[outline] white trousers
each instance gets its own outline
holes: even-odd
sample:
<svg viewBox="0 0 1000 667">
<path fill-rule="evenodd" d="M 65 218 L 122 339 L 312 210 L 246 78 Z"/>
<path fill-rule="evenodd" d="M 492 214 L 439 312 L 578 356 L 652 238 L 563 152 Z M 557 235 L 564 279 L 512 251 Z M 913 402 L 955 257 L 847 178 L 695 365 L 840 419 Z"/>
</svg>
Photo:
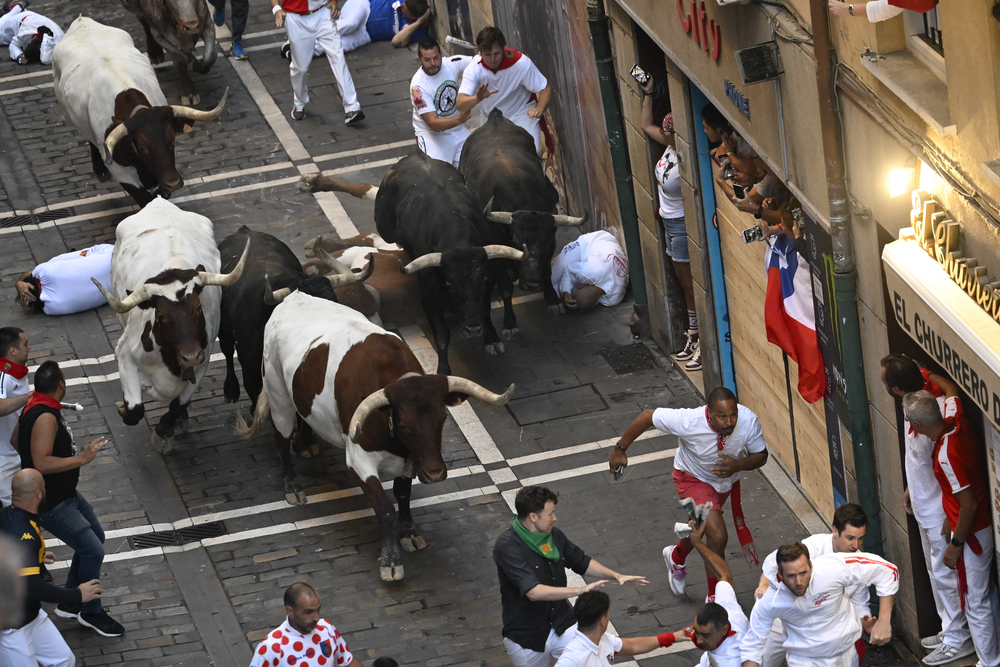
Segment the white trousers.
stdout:
<svg viewBox="0 0 1000 667">
<path fill-rule="evenodd" d="M 762 662 L 762 667 L 782 667 L 786 661 L 786 653 L 784 647 L 784 642 L 787 637 L 783 629 L 782 623 L 780 619 L 775 619 L 770 632 L 766 640 L 764 650 Z"/>
<path fill-rule="evenodd" d="M 918 523 L 924 557 L 930 579 L 933 597 L 944 633 L 944 643 L 956 647 L 961 647 L 971 637 L 965 614 L 961 607 L 957 573 L 944 565 L 943 558 L 948 542 L 938 526 L 925 528 Z"/>
<path fill-rule="evenodd" d="M 347 0 L 341 7 L 341 12 L 336 22 L 338 31 L 340 33 L 344 52 L 349 52 L 369 43 L 371 39 L 366 29 L 366 23 L 371 11 L 370 0 Z M 320 55 L 323 51 L 317 50 L 315 55 Z"/>
<path fill-rule="evenodd" d="M 11 491 L 12 478 L 17 472 L 21 470 L 21 463 L 20 456 L 16 454 L 0 454 L 0 502 L 5 506 L 10 506 L 12 498 L 12 489 Z"/>
<path fill-rule="evenodd" d="M 447 162 L 458 168 L 460 160 L 462 148 L 470 133 L 463 126 L 453 132 L 417 131 L 416 140 L 420 149 L 431 158 Z"/>
<path fill-rule="evenodd" d="M 330 11 L 328 7 L 309 15 L 287 14 L 285 20 L 286 30 L 290 45 L 291 63 L 289 68 L 295 106 L 302 110 L 309 101 L 308 84 L 308 71 L 316 46 L 320 47 L 326 54 L 342 95 L 345 113 L 360 109 L 354 84 L 346 63 L 340 35 L 331 17 Z"/>
<path fill-rule="evenodd" d="M 982 548 L 981 554 L 977 555 L 973 552 L 967 541 L 963 550 L 963 562 L 959 565 L 964 568 L 967 585 L 967 593 L 965 601 L 965 612 L 968 625 L 982 667 L 1000 667 L 1000 626 L 1000 600 L 996 586 L 991 584 L 990 577 L 994 553 L 994 543 L 991 526 L 974 533 Z"/>
<path fill-rule="evenodd" d="M 557 635 L 552 628 L 546 641 L 545 651 L 540 652 L 525 648 L 505 637 L 503 642 L 514 667 L 550 667 L 550 661 L 558 659 L 575 635 L 577 626 L 575 623 L 561 635 Z"/>
<path fill-rule="evenodd" d="M 39 610 L 37 617 L 20 629 L 0 632 L 0 665 L 6 667 L 75 667 L 75 656 L 64 640 L 56 627 L 51 621 L 44 610 Z"/>
<path fill-rule="evenodd" d="M 788 667 L 859 667 L 859 656 L 856 649 L 852 646 L 851 648 L 839 655 L 823 658 L 803 657 L 787 654 L 787 658 Z"/>
</svg>

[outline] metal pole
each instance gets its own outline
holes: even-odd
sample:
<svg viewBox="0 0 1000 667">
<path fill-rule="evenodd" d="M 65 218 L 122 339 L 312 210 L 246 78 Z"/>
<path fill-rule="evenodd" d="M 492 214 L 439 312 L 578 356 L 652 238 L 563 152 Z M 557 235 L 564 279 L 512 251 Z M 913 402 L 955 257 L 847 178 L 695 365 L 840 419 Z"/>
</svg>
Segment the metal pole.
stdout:
<svg viewBox="0 0 1000 667">
<path fill-rule="evenodd" d="M 836 115 L 834 88 L 836 81 L 835 58 L 831 43 L 827 0 L 810 0 L 810 10 L 817 70 L 818 101 L 826 172 L 834 266 L 834 283 L 845 377 L 858 499 L 869 520 L 865 544 L 866 551 L 883 554 L 883 543 L 873 441 L 856 298 L 857 277 L 851 241 L 850 222 L 851 211 L 844 178 L 843 159 Z"/>
<path fill-rule="evenodd" d="M 628 261 L 635 304 L 634 310 L 639 319 L 638 331 L 641 337 L 648 338 L 650 333 L 647 298 L 635 200 L 620 103 L 618 96 L 612 51 L 608 28 L 608 19 L 604 11 L 603 0 L 588 0 L 588 22 L 590 26 L 611 155 Z"/>
</svg>

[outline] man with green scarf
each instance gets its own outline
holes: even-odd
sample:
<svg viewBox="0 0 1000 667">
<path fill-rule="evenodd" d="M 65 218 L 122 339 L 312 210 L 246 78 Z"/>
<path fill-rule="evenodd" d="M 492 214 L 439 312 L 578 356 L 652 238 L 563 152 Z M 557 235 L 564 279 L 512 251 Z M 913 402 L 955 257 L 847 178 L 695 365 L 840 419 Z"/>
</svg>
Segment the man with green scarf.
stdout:
<svg viewBox="0 0 1000 667">
<path fill-rule="evenodd" d="M 501 593 L 504 645 L 515 667 L 549 667 L 551 658 L 558 658 L 574 635 L 575 619 L 568 599 L 602 587 L 612 578 L 621 585 L 633 581 L 641 585 L 649 584 L 645 577 L 618 574 L 589 557 L 555 527 L 557 495 L 545 487 L 524 487 L 515 496 L 516 515 L 511 527 L 497 538 L 492 555 L 497 566 Z M 579 574 L 602 578 L 596 582 L 580 587 L 567 587 L 566 567 Z"/>
</svg>

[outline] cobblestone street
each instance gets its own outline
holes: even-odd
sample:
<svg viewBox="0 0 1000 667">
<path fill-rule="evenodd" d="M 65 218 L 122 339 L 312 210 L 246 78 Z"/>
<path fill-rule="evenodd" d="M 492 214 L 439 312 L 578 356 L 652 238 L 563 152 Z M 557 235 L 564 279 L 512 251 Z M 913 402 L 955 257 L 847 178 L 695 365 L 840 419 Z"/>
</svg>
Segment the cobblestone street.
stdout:
<svg viewBox="0 0 1000 667">
<path fill-rule="evenodd" d="M 92 172 L 89 148 L 55 102 L 50 68 L 18 66 L 4 57 L 0 65 L 0 241 L 7 259 L 0 271 L 0 324 L 22 327 L 32 341 L 31 369 L 49 358 L 61 362 L 70 384 L 66 401 L 81 402 L 85 411 L 66 414 L 78 444 L 106 434 L 112 442 L 81 473 L 80 490 L 90 499 L 108 535 L 102 580 L 105 606 L 127 629 L 122 637 L 109 640 L 52 615 L 83 666 L 112 664 L 234 667 L 247 665 L 256 643 L 285 618 L 281 594 L 289 583 L 306 580 L 319 591 L 327 617 L 366 666 L 378 656 L 393 656 L 403 665 L 506 665 L 510 662 L 502 645 L 499 588 L 491 549 L 495 538 L 510 525 L 514 492 L 524 485 L 543 484 L 560 493 L 559 527 L 591 556 L 618 572 L 648 576 L 649 587 L 610 587 L 613 625 L 622 636 L 655 634 L 688 626 L 706 594 L 702 565 L 693 557 L 687 599 L 671 594 L 660 550 L 675 539 L 671 527 L 683 517 L 670 476 L 676 439 L 650 432 L 630 450 L 628 474 L 616 483 L 606 469 L 610 448 L 634 417 L 646 407 L 697 407 L 703 399 L 651 342 L 636 342 L 628 330 L 631 302 L 582 315 L 550 316 L 539 293 L 515 299 L 522 336 L 497 357 L 486 356 L 478 339 L 453 338 L 451 371 L 499 392 L 514 382 L 518 389 L 507 407 L 472 402 L 451 410 L 442 439 L 449 475 L 443 483 L 414 486 L 414 516 L 429 546 L 404 556 L 406 578 L 389 584 L 378 578 L 380 534 L 372 509 L 347 469 L 343 452 L 323 443 L 319 458 L 293 460 L 310 502 L 296 507 L 284 502 L 279 459 L 270 434 L 247 442 L 233 434 L 235 415 L 250 413 L 245 391 L 237 404 L 224 403 L 225 364 L 216 346 L 211 371 L 191 404 L 189 426 L 172 453 L 163 456 L 150 445 L 151 428 L 167 406 L 148 402 L 145 421 L 125 427 L 114 404 L 122 395 L 113 348 L 122 330 L 110 307 L 64 317 L 26 316 L 14 301 L 16 277 L 39 262 L 72 249 L 114 241 L 116 224 L 137 209 L 116 182 L 100 183 Z M 222 117 L 177 137 L 176 160 L 186 184 L 170 200 L 182 208 L 210 217 L 220 240 L 243 225 L 278 236 L 305 262 L 305 242 L 319 235 L 344 237 L 375 231 L 372 202 L 330 193 L 304 194 L 298 190 L 299 176 L 319 171 L 346 181 L 378 183 L 388 168 L 414 147 L 407 83 L 417 66 L 414 52 L 381 41 L 347 55 L 366 120 L 345 128 L 341 100 L 326 60 L 312 63 L 307 119 L 292 122 L 288 64 L 277 51 L 284 38 L 264 4 L 252 3 L 242 63 L 220 56 L 208 75 L 192 74 L 204 110 L 230 92 Z M 827 529 L 777 462 L 744 476 L 744 509 L 761 557 L 788 539 Z M 39 0 L 30 7 L 66 28 L 79 13 L 128 31 L 144 51 L 141 27 L 116 1 L 73 3 Z M 749 612 L 760 570 L 745 563 L 727 510 L 731 538 L 727 554 L 741 602 Z M 404 321 L 383 311 L 385 325 L 402 336 L 428 369 L 434 366 L 426 321 Z M 606 360 L 609 352 L 635 344 L 652 361 L 647 369 L 619 374 Z M 691 666 L 702 654 L 672 647 L 639 659 L 643 665 Z M 179 104 L 179 77 L 171 65 L 156 68 L 169 103 Z M 63 582 L 71 551 L 52 538 L 54 583 Z M 183 546 L 157 544 L 150 534 L 183 530 Z M 560 246 L 579 232 L 561 227 Z"/>
</svg>

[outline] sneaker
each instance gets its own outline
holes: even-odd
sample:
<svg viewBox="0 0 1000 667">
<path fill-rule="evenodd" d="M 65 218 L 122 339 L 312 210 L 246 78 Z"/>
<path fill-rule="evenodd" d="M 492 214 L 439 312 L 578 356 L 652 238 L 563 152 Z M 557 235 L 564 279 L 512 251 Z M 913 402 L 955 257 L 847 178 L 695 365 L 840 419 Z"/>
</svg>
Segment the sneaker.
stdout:
<svg viewBox="0 0 1000 667">
<path fill-rule="evenodd" d="M 280 56 L 286 60 L 291 61 L 290 48 L 290 42 L 286 40 L 280 47 Z"/>
<path fill-rule="evenodd" d="M 224 25 L 225 19 L 225 12 L 224 8 L 220 9 L 215 9 L 213 13 L 213 20 L 216 26 L 221 27 Z"/>
<path fill-rule="evenodd" d="M 293 108 L 290 113 L 290 117 L 294 120 L 298 121 L 303 120 L 306 116 L 304 110 L 298 108 L 293 106 Z"/>
<path fill-rule="evenodd" d="M 92 629 L 104 637 L 116 637 L 122 635 L 124 631 L 123 626 L 109 616 L 107 608 L 103 608 L 101 612 L 97 614 L 85 613 L 81 612 L 77 617 L 79 624 Z"/>
<path fill-rule="evenodd" d="M 345 125 L 352 125 L 365 119 L 365 115 L 363 111 L 359 110 L 348 112 L 345 115 Z"/>
<path fill-rule="evenodd" d="M 937 635 L 928 637 L 921 639 L 921 646 L 927 649 L 934 649 L 942 645 L 944 641 L 944 631 L 940 631 Z"/>
<path fill-rule="evenodd" d="M 60 603 L 55 610 L 56 615 L 62 618 L 73 619 L 77 618 L 82 608 L 82 603 L 77 602 L 75 603 Z"/>
<path fill-rule="evenodd" d="M 677 545 L 671 545 L 664 548 L 662 552 L 664 561 L 670 573 L 669 582 L 671 590 L 678 596 L 684 596 L 686 587 L 686 566 L 675 563 L 672 557 Z"/>
<path fill-rule="evenodd" d="M 971 639 L 964 643 L 962 647 L 956 647 L 943 643 L 936 648 L 933 652 L 924 657 L 922 662 L 926 665 L 939 665 L 951 662 L 975 653 L 975 648 Z"/>
<path fill-rule="evenodd" d="M 693 355 L 684 366 L 685 370 L 693 372 L 694 371 L 700 371 L 702 368 L 700 349 L 700 344 L 696 342 L 695 345 L 695 350 Z"/>
<path fill-rule="evenodd" d="M 684 361 L 691 358 L 694 354 L 696 346 L 698 345 L 699 337 L 698 332 L 689 331 L 686 332 L 686 342 L 681 351 L 673 355 L 673 358 L 679 361 Z"/>
<path fill-rule="evenodd" d="M 248 58 L 242 47 L 241 42 L 237 41 L 233 41 L 229 50 L 229 56 L 234 59 L 239 60 L 245 60 Z"/>
</svg>

